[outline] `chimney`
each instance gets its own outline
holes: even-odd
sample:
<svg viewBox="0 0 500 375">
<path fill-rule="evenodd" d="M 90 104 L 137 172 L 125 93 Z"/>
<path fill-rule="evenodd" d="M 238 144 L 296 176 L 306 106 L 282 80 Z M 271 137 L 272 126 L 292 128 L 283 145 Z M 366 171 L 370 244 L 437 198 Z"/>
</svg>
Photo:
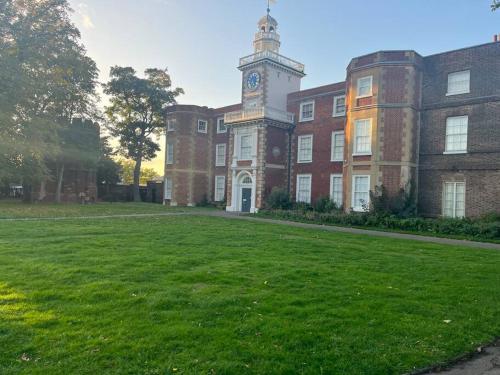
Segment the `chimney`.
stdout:
<svg viewBox="0 0 500 375">
<path fill-rule="evenodd" d="M 499 42 L 500 42 L 500 34 L 497 35 L 496 33 L 493 37 L 493 41 L 494 43 Z"/>
</svg>

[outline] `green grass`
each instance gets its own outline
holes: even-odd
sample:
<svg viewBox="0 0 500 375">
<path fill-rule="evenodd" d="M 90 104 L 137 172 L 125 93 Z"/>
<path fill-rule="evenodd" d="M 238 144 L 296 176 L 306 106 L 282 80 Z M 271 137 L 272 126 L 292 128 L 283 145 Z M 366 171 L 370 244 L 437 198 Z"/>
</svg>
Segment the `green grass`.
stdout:
<svg viewBox="0 0 500 375">
<path fill-rule="evenodd" d="M 11 201 L 5 200 L 0 202 L 0 219 L 15 218 L 35 218 L 58 217 L 98 216 L 136 214 L 161 213 L 175 211 L 185 211 L 190 209 L 181 207 L 171 208 L 159 204 L 137 203 L 101 203 L 84 205 L 78 204 L 56 204 L 48 203 L 26 204 L 16 201 Z"/>
<path fill-rule="evenodd" d="M 130 218 L 21 222 L 0 222 L 0 374 L 317 374 L 398 374 L 448 360 L 500 336 L 500 252 L 312 230 L 211 217 L 191 216 Z"/>
</svg>

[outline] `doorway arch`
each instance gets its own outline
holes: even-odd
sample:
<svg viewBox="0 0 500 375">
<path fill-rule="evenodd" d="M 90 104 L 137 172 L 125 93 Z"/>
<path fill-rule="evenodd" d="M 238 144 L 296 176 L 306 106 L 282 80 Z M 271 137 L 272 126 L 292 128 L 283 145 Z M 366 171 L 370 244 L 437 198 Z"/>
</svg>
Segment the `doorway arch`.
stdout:
<svg viewBox="0 0 500 375">
<path fill-rule="evenodd" d="M 238 211 L 243 212 L 253 212 L 254 208 L 254 181 L 253 177 L 250 173 L 246 171 L 242 171 L 238 176 L 237 180 L 238 204 Z"/>
</svg>

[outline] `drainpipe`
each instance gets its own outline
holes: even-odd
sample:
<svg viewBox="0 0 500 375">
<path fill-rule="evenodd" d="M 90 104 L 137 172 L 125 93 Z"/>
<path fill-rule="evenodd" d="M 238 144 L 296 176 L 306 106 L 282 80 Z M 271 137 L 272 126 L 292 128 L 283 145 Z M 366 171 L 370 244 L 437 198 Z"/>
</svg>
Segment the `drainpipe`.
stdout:
<svg viewBox="0 0 500 375">
<path fill-rule="evenodd" d="M 293 129 L 289 129 L 288 132 L 288 137 L 289 135 L 288 142 L 288 156 L 287 154 L 288 160 L 288 164 L 287 169 L 288 167 L 287 180 L 287 191 L 288 195 L 290 195 L 291 189 L 291 160 L 292 160 L 291 156 L 292 152 L 291 148 L 292 144 L 292 139 Z"/>
</svg>

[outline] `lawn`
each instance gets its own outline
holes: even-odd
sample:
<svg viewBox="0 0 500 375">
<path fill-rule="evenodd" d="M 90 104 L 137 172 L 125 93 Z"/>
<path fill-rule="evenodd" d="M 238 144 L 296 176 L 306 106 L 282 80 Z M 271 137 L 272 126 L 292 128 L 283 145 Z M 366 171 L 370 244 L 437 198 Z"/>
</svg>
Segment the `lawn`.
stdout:
<svg viewBox="0 0 500 375">
<path fill-rule="evenodd" d="M 400 374 L 456 357 L 500 336 L 500 252 L 295 228 L 285 226 L 201 216 L 164 216 L 160 217 L 40 221 L 0 222 L 0 374 L 11 374 Z M 71 207 L 52 208 L 58 213 Z"/>
</svg>

